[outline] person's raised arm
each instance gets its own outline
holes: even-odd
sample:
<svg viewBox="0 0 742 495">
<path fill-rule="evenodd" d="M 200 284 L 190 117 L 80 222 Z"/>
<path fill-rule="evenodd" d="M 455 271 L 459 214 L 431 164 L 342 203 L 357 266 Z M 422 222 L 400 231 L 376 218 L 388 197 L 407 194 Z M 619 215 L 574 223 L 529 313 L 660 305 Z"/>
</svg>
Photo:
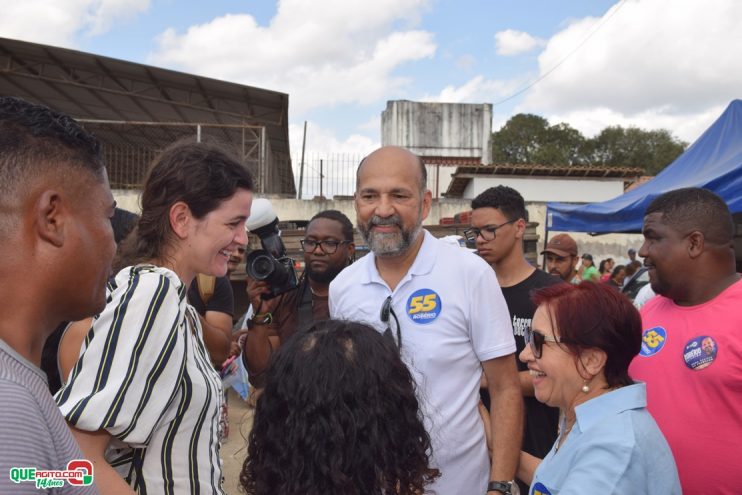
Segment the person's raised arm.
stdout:
<svg viewBox="0 0 742 495">
<path fill-rule="evenodd" d="M 248 278 L 247 292 L 254 311 L 252 319 L 248 322 L 249 328 L 244 342 L 243 355 L 243 362 L 248 372 L 248 376 L 257 377 L 267 368 L 270 357 L 273 351 L 272 336 L 274 343 L 281 344 L 274 335 L 273 314 L 283 298 L 279 296 L 270 300 L 263 300 L 260 296 L 269 290 L 267 283 L 253 280 Z"/>
</svg>

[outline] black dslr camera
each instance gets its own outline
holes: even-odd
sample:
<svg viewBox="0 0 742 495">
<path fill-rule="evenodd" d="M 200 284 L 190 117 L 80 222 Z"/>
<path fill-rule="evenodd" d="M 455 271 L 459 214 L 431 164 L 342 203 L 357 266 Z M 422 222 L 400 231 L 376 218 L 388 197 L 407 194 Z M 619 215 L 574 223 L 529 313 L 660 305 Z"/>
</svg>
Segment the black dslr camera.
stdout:
<svg viewBox="0 0 742 495">
<path fill-rule="evenodd" d="M 294 260 L 288 257 L 278 229 L 278 219 L 270 203 L 267 199 L 260 198 L 253 201 L 250 216 L 247 220 L 246 227 L 252 233 L 256 234 L 260 238 L 263 249 L 253 251 L 246 257 L 246 272 L 252 279 L 267 282 L 270 292 L 262 295 L 263 299 L 267 300 L 289 291 L 297 287 L 298 280 L 294 266 Z"/>
</svg>

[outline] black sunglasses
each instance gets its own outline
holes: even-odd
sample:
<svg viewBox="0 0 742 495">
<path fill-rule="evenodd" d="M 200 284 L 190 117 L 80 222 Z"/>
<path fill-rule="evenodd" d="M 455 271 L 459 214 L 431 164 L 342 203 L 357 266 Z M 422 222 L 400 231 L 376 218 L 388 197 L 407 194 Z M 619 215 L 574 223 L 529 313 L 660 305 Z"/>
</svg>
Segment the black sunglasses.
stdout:
<svg viewBox="0 0 742 495">
<path fill-rule="evenodd" d="M 337 250 L 339 245 L 343 244 L 347 244 L 351 242 L 347 240 L 340 241 L 334 240 L 327 240 L 319 241 L 311 239 L 302 239 L 300 242 L 302 248 L 305 253 L 313 253 L 318 245 L 323 253 L 328 254 L 334 254 Z"/>
<path fill-rule="evenodd" d="M 560 339 L 537 332 L 535 332 L 530 328 L 526 328 L 524 334 L 525 343 L 530 346 L 534 357 L 538 359 L 541 358 L 544 342 L 571 343 L 571 342 L 560 338 Z"/>
<path fill-rule="evenodd" d="M 481 228 L 472 227 L 463 231 L 464 236 L 469 243 L 475 243 L 477 238 L 480 236 L 486 241 L 493 241 L 496 237 L 496 231 L 503 226 L 516 222 L 519 219 L 515 219 L 499 225 L 488 225 Z"/>
<path fill-rule="evenodd" d="M 382 305 L 380 313 L 380 320 L 387 326 L 383 334 L 386 337 L 392 340 L 396 344 L 397 348 L 401 350 L 402 342 L 400 324 L 392 306 L 392 297 L 388 296 Z M 395 342 L 389 321 L 390 321 L 390 314 L 395 321 L 397 338 Z"/>
</svg>

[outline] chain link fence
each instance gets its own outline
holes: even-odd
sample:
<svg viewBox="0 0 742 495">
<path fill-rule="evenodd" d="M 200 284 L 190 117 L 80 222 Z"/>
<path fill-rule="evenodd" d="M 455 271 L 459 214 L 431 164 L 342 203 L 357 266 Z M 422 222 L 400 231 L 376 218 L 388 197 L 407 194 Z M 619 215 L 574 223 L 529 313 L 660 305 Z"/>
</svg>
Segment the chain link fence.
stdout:
<svg viewBox="0 0 742 495">
<path fill-rule="evenodd" d="M 295 156 L 293 162 L 294 180 L 298 190 L 297 199 L 311 199 L 315 197 L 321 197 L 328 198 L 353 196 L 356 188 L 356 171 L 364 155 L 344 153 L 313 153 L 305 155 L 303 173 L 301 169 L 301 156 Z M 440 198 L 445 191 L 450 181 L 450 177 L 457 167 L 441 165 L 426 165 L 427 173 L 427 186 L 432 192 L 434 198 Z"/>
</svg>

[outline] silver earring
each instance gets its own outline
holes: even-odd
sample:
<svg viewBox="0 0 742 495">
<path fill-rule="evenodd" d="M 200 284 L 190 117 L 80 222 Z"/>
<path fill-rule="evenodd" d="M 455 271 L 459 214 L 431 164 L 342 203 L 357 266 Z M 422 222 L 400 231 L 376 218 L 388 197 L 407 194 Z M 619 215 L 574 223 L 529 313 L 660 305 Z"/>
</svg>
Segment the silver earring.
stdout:
<svg viewBox="0 0 742 495">
<path fill-rule="evenodd" d="M 589 386 L 587 381 L 585 381 L 583 387 L 582 385 L 581 391 L 584 393 L 588 393 L 590 390 Z"/>
</svg>

